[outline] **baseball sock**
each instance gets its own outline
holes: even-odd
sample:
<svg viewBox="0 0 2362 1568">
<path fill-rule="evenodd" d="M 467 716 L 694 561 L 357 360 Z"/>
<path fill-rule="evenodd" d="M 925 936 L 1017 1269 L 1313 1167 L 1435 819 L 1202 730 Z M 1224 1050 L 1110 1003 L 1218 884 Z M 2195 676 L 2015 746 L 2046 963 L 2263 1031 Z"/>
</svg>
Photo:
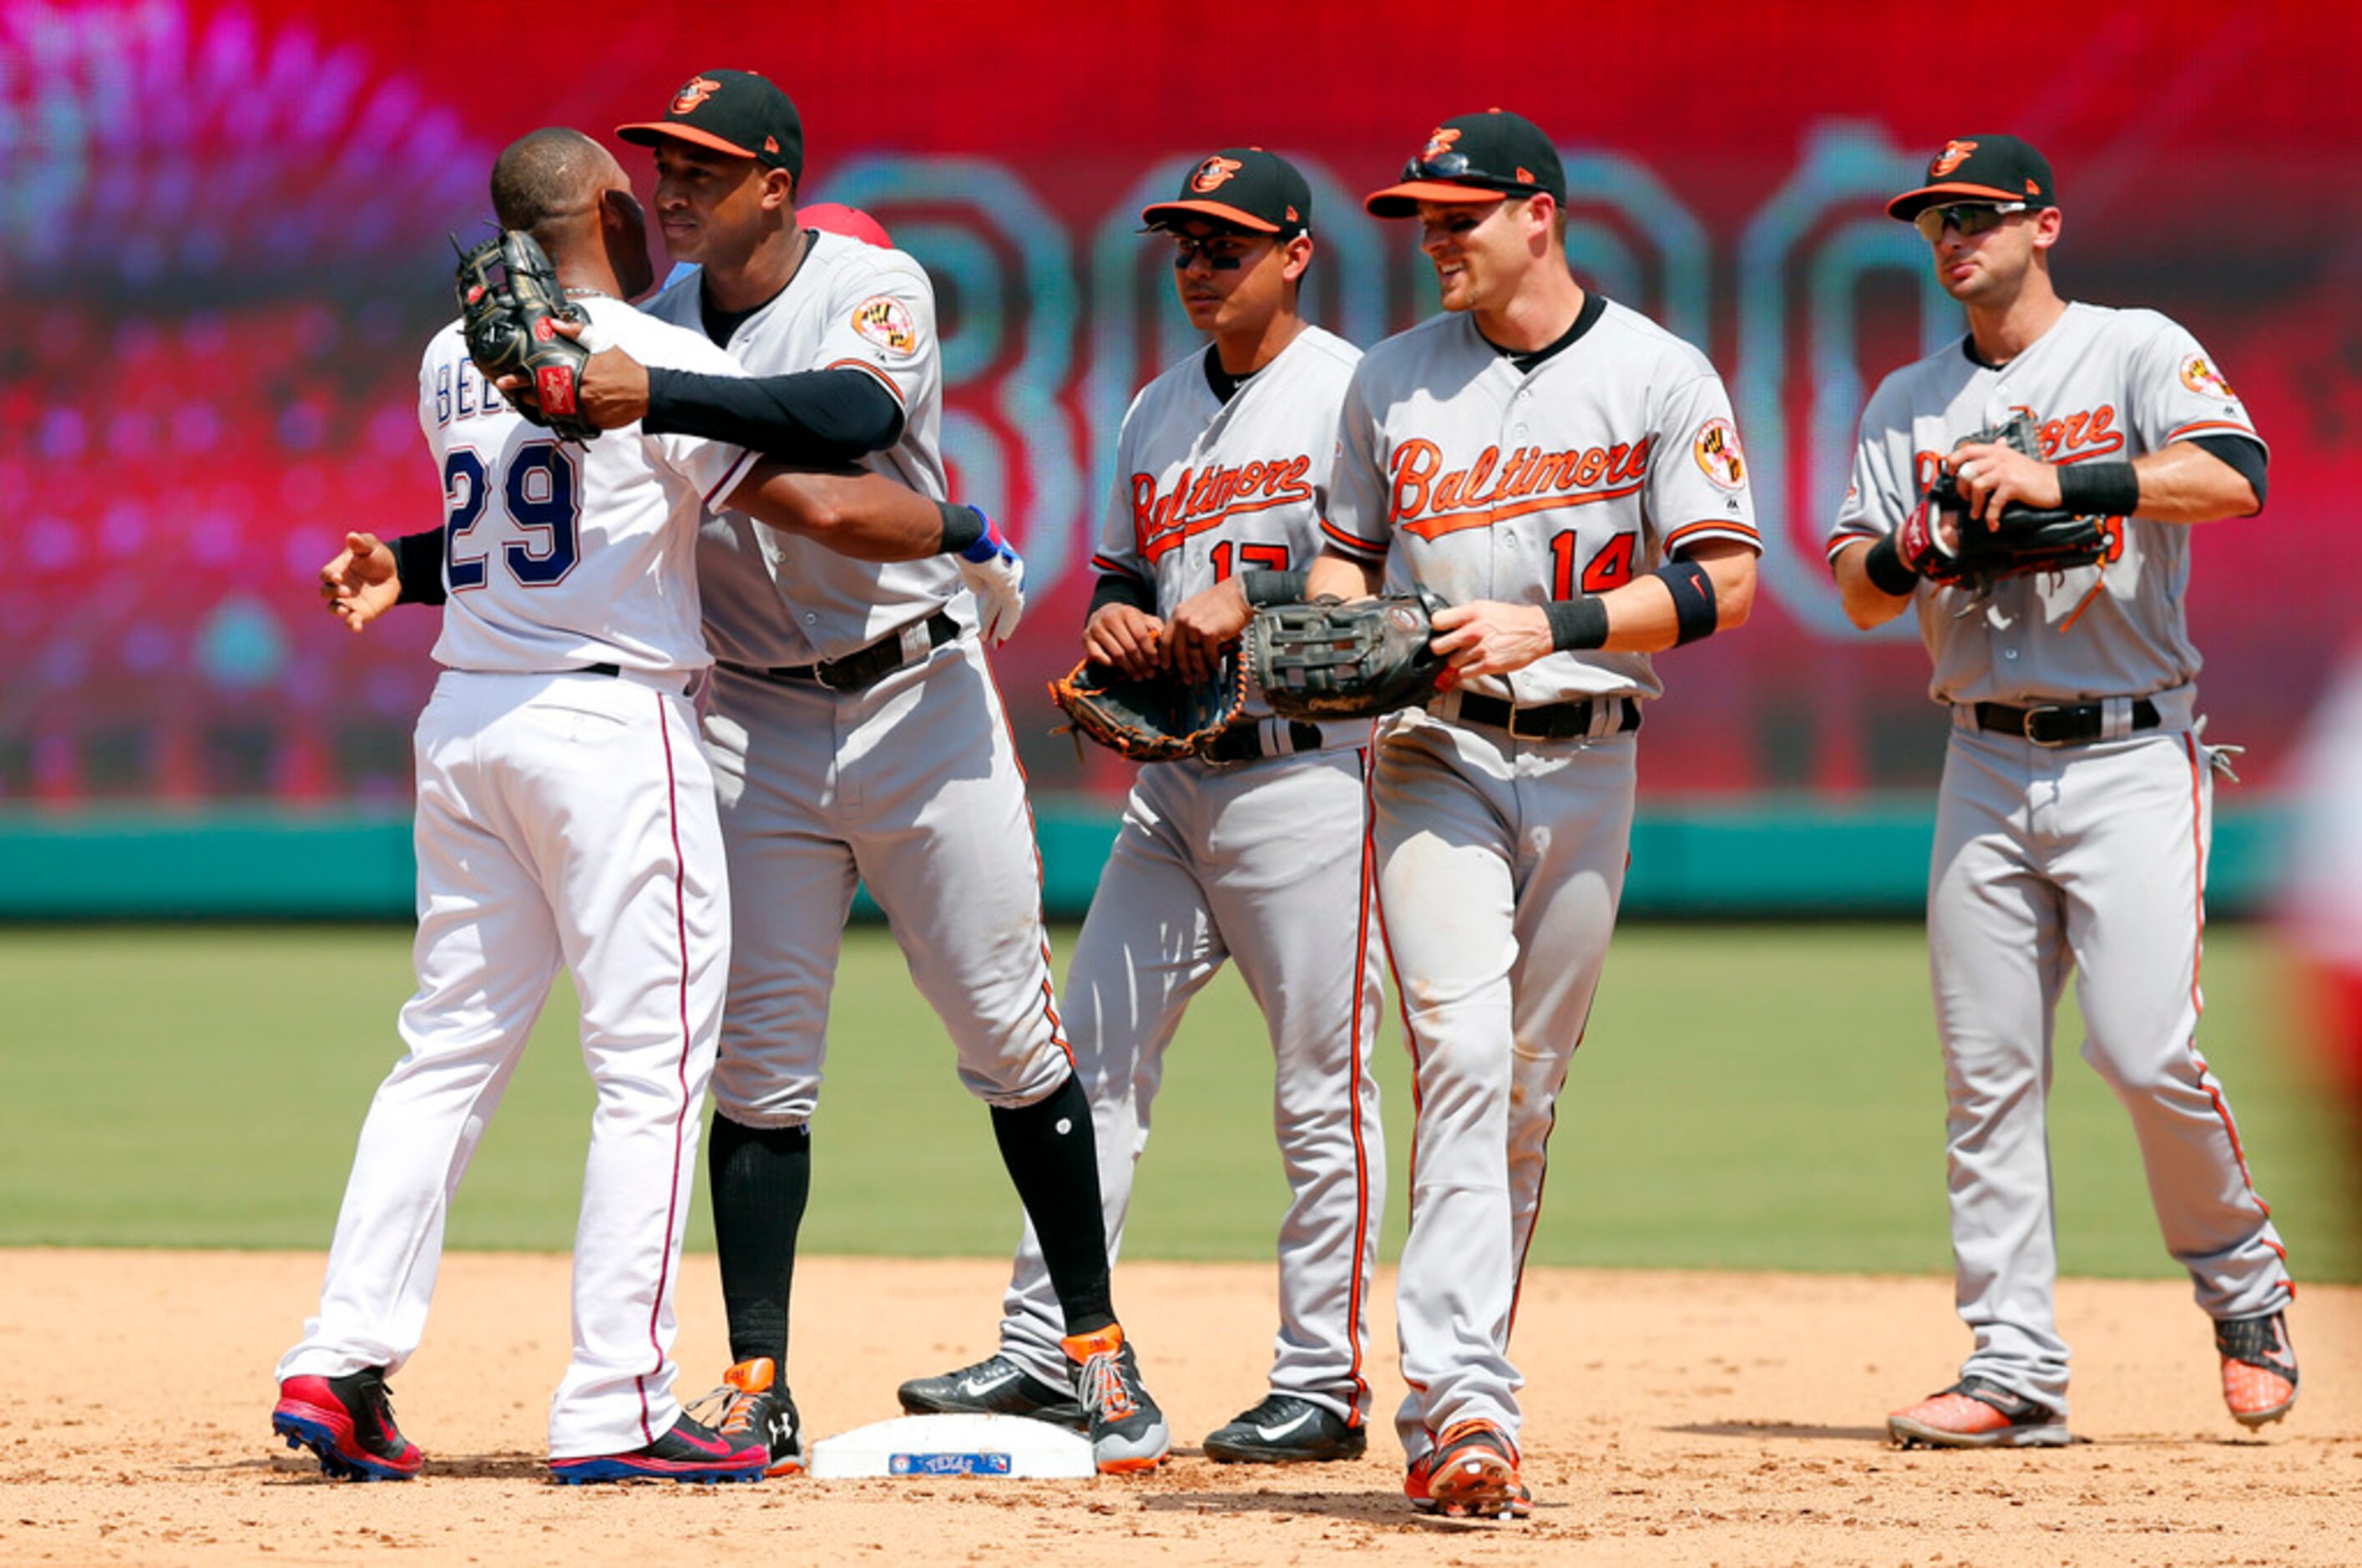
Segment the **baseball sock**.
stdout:
<svg viewBox="0 0 2362 1568">
<path fill-rule="evenodd" d="M 991 1109 L 994 1132 L 1006 1166 L 1036 1233 L 1069 1335 L 1089 1332 L 1115 1323 L 1093 1126 L 1088 1103 L 1077 1078 L 1072 1074 L 1048 1097 L 1028 1107 Z"/>
<path fill-rule="evenodd" d="M 752 1128 L 732 1121 L 716 1110 L 707 1148 L 717 1251 L 733 1361 L 773 1357 L 785 1381 L 789 1308 L 798 1236 L 811 1186 L 811 1139 L 808 1126 Z"/>
</svg>

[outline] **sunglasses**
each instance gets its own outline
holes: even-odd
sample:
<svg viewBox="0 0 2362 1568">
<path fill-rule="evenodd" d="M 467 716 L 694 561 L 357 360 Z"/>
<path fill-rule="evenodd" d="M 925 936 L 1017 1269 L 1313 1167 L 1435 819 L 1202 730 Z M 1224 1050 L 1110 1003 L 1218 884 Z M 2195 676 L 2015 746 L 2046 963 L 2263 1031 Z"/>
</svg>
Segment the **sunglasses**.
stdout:
<svg viewBox="0 0 2362 1568">
<path fill-rule="evenodd" d="M 1964 237 L 1974 237 L 1999 226 L 2006 215 L 2028 210 L 2028 203 L 2019 202 L 1959 204 L 1924 208 L 1912 220 L 1921 236 L 1931 244 L 1939 241 L 1947 226 L 1955 229 Z"/>
<path fill-rule="evenodd" d="M 1404 182 L 1429 181 L 1447 182 L 1505 193 L 1538 193 L 1541 188 L 1530 182 L 1493 174 L 1473 167 L 1466 153 L 1448 151 L 1430 158 L 1414 158 L 1405 164 L 1401 177 Z"/>
</svg>

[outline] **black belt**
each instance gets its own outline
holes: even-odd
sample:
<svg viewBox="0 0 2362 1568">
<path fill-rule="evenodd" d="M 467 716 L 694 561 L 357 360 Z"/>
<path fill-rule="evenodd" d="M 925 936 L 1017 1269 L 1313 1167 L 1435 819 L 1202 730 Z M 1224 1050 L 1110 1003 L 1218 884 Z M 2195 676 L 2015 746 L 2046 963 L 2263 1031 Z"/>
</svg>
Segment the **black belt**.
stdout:
<svg viewBox="0 0 2362 1568">
<path fill-rule="evenodd" d="M 2022 708 L 1992 702 L 1976 702 L 1972 713 L 1978 729 L 2024 738 L 2031 744 L 2047 748 L 2090 743 L 2103 738 L 2105 703 L 2099 701 L 2056 704 L 2041 704 Z M 2159 711 L 2148 698 L 2133 701 L 2131 729 L 2135 732 L 2157 728 L 2160 722 Z"/>
<path fill-rule="evenodd" d="M 897 632 L 839 658 L 790 667 L 752 667 L 726 660 L 717 661 L 725 668 L 742 675 L 780 683 L 812 683 L 835 691 L 859 691 L 915 661 L 904 656 L 902 633 Z M 958 639 L 960 626 L 948 613 L 938 611 L 924 623 L 928 651 Z"/>
<path fill-rule="evenodd" d="M 1506 729 L 1516 738 L 1533 740 L 1562 740 L 1588 737 L 1592 732 L 1596 701 L 1613 701 L 1617 704 L 1616 721 L 1607 734 L 1636 733 L 1643 722 L 1639 703 L 1630 698 L 1606 699 L 1580 699 L 1545 705 L 1521 706 L 1473 692 L 1462 694 L 1457 715 L 1462 721 Z"/>
<path fill-rule="evenodd" d="M 1202 750 L 1201 755 L 1209 762 L 1226 763 L 1254 759 L 1269 755 L 1289 755 L 1320 750 L 1325 736 L 1319 725 L 1289 720 L 1286 732 L 1290 743 L 1286 753 L 1271 754 L 1265 751 L 1261 721 L 1243 721 L 1228 727 Z"/>
</svg>

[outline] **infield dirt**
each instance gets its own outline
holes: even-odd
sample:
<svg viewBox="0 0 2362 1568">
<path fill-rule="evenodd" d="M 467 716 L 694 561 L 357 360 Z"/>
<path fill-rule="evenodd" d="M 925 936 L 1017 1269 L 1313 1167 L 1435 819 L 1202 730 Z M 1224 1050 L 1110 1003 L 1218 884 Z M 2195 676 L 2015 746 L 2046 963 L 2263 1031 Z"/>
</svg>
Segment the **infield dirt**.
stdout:
<svg viewBox="0 0 2362 1568">
<path fill-rule="evenodd" d="M 448 1256 L 425 1346 L 394 1382 L 400 1422 L 428 1455 L 426 1474 L 409 1485 L 335 1485 L 269 1436 L 272 1365 L 318 1290 L 317 1254 L 30 1251 L 0 1252 L 0 1561 L 76 1562 L 1290 1562 L 1365 1558 L 1432 1562 L 1941 1564 L 2348 1564 L 2362 1561 L 2362 1289 L 2307 1287 L 2290 1318 L 2304 1372 L 2303 1397 L 2288 1420 L 2254 1437 L 2224 1414 L 2206 1323 L 2179 1283 L 2071 1281 L 2061 1286 L 2062 1328 L 2077 1350 L 2073 1447 L 2039 1452 L 1900 1452 L 1884 1444 L 1883 1412 L 1948 1382 L 1966 1344 L 1945 1279 L 1548 1269 L 1529 1273 L 1514 1352 L 1529 1377 L 1526 1476 L 1538 1499 L 1529 1523 L 1423 1520 L 1401 1500 L 1388 1275 L 1374 1303 L 1373 1381 L 1380 1419 L 1365 1461 L 1284 1470 L 1215 1465 L 1197 1453 L 1198 1438 L 1259 1397 L 1274 1325 L 1269 1269 L 1244 1265 L 1125 1264 L 1118 1298 L 1176 1434 L 1175 1458 L 1147 1479 L 1054 1484 L 777 1481 L 755 1486 L 559 1488 L 542 1469 L 545 1412 L 567 1345 L 567 1261 L 541 1254 Z M 1003 1269 L 993 1262 L 822 1259 L 800 1264 L 792 1385 L 817 1436 L 892 1416 L 897 1382 L 971 1360 L 989 1350 Z M 725 1358 L 711 1258 L 691 1258 L 681 1288 L 683 1392 L 702 1392 Z"/>
</svg>

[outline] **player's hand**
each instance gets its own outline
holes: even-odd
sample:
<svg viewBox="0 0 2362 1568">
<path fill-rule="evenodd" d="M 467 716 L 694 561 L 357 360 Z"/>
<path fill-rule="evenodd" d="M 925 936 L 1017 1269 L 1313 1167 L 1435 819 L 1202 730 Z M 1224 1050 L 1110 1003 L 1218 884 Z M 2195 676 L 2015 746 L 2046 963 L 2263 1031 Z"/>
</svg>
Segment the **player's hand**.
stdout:
<svg viewBox="0 0 2362 1568">
<path fill-rule="evenodd" d="M 1958 447 L 1943 459 L 1956 478 L 1970 518 L 1983 521 L 1989 528 L 1998 528 L 2001 508 L 2012 502 L 2047 510 L 2060 505 L 2061 496 L 2057 468 L 2002 443 L 1972 443 Z"/>
<path fill-rule="evenodd" d="M 328 610 L 344 620 L 355 634 L 396 603 L 401 591 L 397 561 L 392 550 L 370 532 L 358 531 L 346 534 L 344 549 L 320 569 L 320 593 Z"/>
<path fill-rule="evenodd" d="M 1253 612 L 1246 601 L 1242 580 L 1234 576 L 1189 598 L 1175 608 L 1168 624 L 1167 655 L 1183 679 L 1193 683 L 1213 679 L 1219 675 L 1222 657 L 1247 627 Z"/>
<path fill-rule="evenodd" d="M 590 323 L 552 322 L 553 331 L 578 341 L 592 352 L 582 370 L 576 396 L 581 417 L 599 429 L 618 428 L 644 418 L 648 409 L 648 377 L 646 366 L 613 345 L 611 336 Z M 525 377 L 513 375 L 501 377 L 494 385 L 513 403 L 516 392 L 529 388 Z"/>
<path fill-rule="evenodd" d="M 989 646 L 1003 643 L 1015 632 L 1024 608 L 1024 561 L 991 520 L 977 508 L 978 514 L 986 516 L 984 535 L 955 558 L 962 577 L 976 597 L 979 613 L 979 634 Z"/>
<path fill-rule="evenodd" d="M 1432 618 L 1437 632 L 1429 646 L 1449 661 L 1447 686 L 1478 676 L 1506 674 L 1527 666 L 1553 651 L 1548 617 L 1539 606 L 1477 601 L 1440 610 Z"/>
<path fill-rule="evenodd" d="M 1089 616 L 1082 638 L 1087 657 L 1112 667 L 1132 679 L 1146 679 L 1163 668 L 1166 657 L 1164 642 L 1164 622 L 1129 604 L 1115 602 L 1103 605 Z"/>
</svg>

